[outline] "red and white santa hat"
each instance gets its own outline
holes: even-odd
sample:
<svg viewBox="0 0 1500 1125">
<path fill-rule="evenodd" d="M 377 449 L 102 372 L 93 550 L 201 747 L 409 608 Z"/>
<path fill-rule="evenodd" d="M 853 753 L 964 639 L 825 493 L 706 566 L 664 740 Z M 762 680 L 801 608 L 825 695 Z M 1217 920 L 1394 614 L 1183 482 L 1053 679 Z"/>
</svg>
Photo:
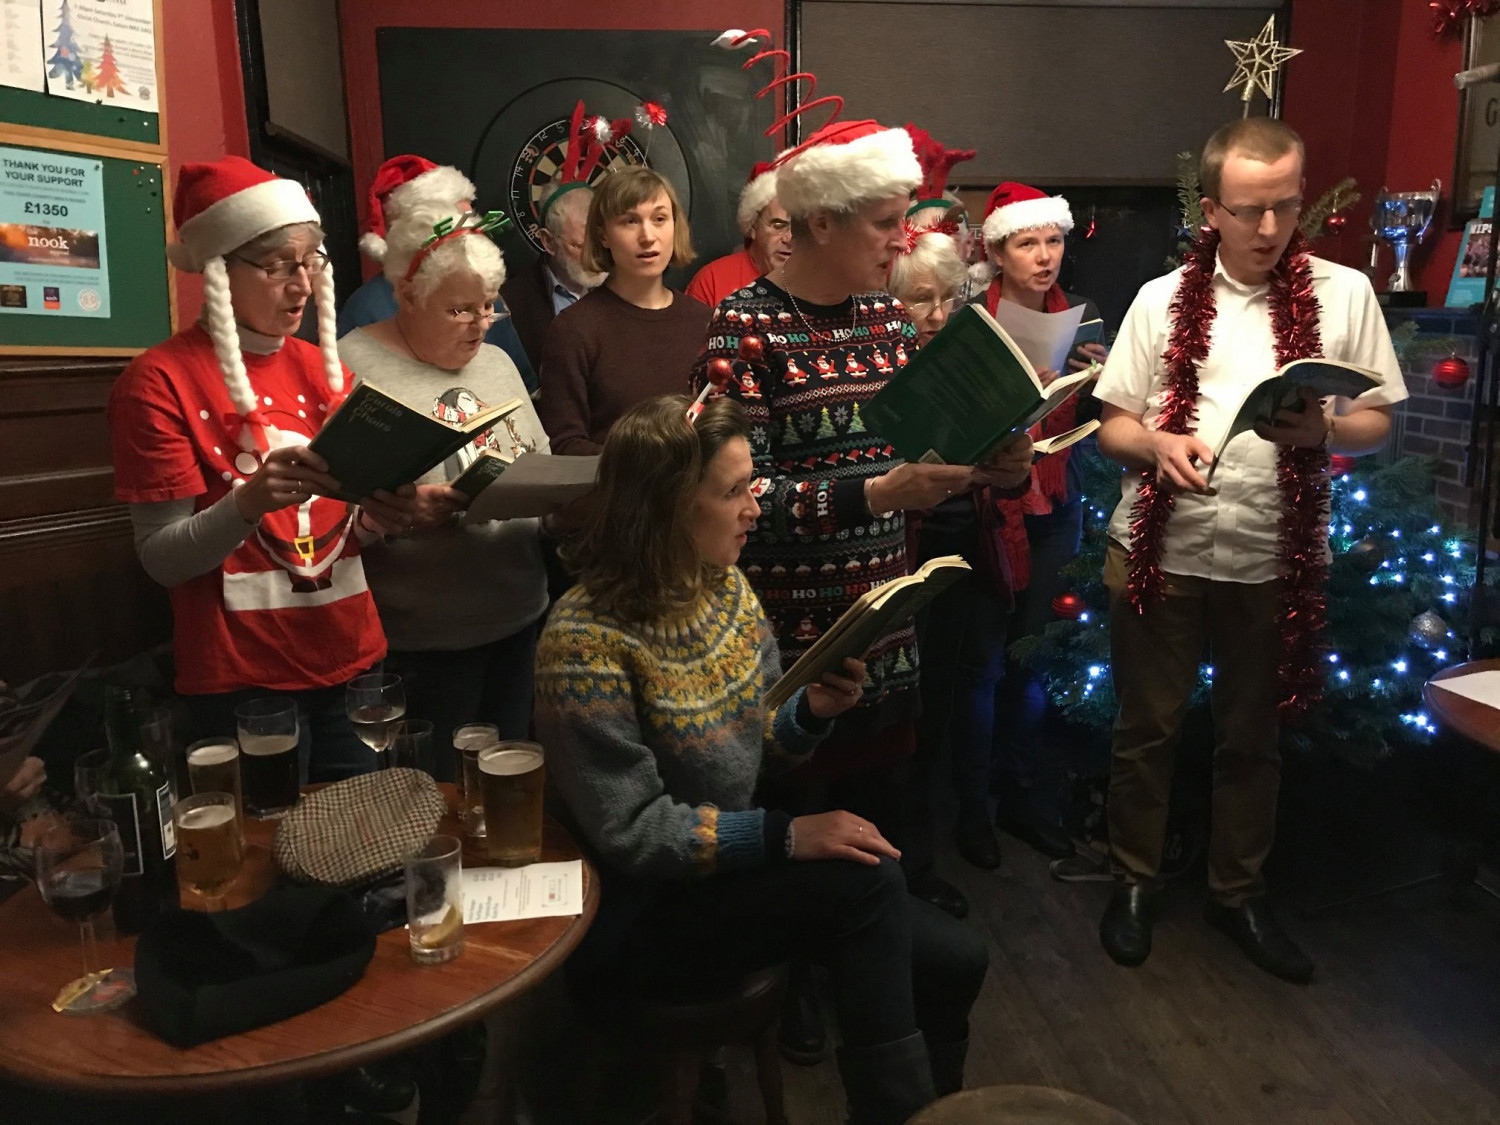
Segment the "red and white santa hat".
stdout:
<svg viewBox="0 0 1500 1125">
<path fill-rule="evenodd" d="M 453 210 L 462 201 L 474 201 L 476 186 L 459 170 L 450 166 L 440 166 L 418 155 L 404 154 L 389 158 L 378 168 L 370 186 L 367 198 L 367 212 L 359 248 L 374 261 L 383 261 L 387 250 L 385 236 L 388 226 L 398 218 L 425 203 L 444 210 Z"/>
<path fill-rule="evenodd" d="M 777 195 L 777 173 L 775 163 L 757 162 L 753 167 L 747 182 L 740 195 L 736 215 L 741 234 L 747 238 L 760 214 Z"/>
<path fill-rule="evenodd" d="M 1020 231 L 1056 226 L 1065 234 L 1073 229 L 1074 224 L 1070 208 L 1065 198 L 1058 196 L 1049 197 L 1037 189 L 1019 183 L 1005 182 L 997 186 L 991 194 L 987 203 L 983 225 L 983 233 L 986 243 L 993 245 Z"/>
<path fill-rule="evenodd" d="M 204 275 L 204 324 L 211 337 L 233 406 L 245 423 L 236 440 L 245 452 L 268 451 L 272 427 L 259 409 L 259 401 L 246 373 L 229 287 L 225 256 L 261 235 L 293 224 L 321 222 L 303 184 L 277 177 L 239 156 L 228 156 L 211 163 L 186 163 L 179 171 L 173 202 L 178 240 L 167 247 L 168 257 L 177 268 Z M 336 400 L 344 394 L 344 370 L 336 349 L 337 334 L 332 270 L 329 266 L 311 276 L 326 382 Z"/>
<path fill-rule="evenodd" d="M 903 128 L 888 128 L 872 120 L 847 122 L 835 121 L 824 126 L 780 160 L 776 173 L 775 194 L 790 216 L 801 219 L 820 209 L 847 212 L 867 202 L 910 193 L 923 180 L 922 170 L 915 153 L 911 136 Z"/>
</svg>

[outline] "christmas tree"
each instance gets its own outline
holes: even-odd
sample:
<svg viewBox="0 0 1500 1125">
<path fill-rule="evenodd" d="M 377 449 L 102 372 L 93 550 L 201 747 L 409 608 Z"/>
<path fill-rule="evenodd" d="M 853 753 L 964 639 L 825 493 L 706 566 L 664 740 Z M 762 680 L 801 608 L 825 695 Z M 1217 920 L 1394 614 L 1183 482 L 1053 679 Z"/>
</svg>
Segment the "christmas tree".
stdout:
<svg viewBox="0 0 1500 1125">
<path fill-rule="evenodd" d="M 94 86 L 95 90 L 105 92 L 112 99 L 116 94 L 125 92 L 126 87 L 119 73 L 110 39 L 107 35 L 104 40 L 98 72 Z"/>
<path fill-rule="evenodd" d="M 91 92 L 94 90 L 97 80 L 97 74 L 92 60 L 85 59 L 83 65 L 81 75 L 81 82 L 85 89 Z"/>
<path fill-rule="evenodd" d="M 62 0 L 59 15 L 59 24 L 55 31 L 54 53 L 48 61 L 50 78 L 64 77 L 67 89 L 73 89 L 75 82 L 81 79 L 83 62 L 72 24 L 69 0 Z"/>
<path fill-rule="evenodd" d="M 1363 766 L 1429 740 L 1437 728 L 1422 706 L 1421 686 L 1434 672 L 1463 658 L 1463 633 L 1476 560 L 1474 534 L 1444 521 L 1436 502 L 1431 464 L 1408 456 L 1385 465 L 1355 466 L 1334 476 L 1329 531 L 1332 560 L 1328 587 L 1327 674 L 1324 699 L 1300 722 L 1283 727 L 1283 747 L 1290 751 L 1330 753 Z M 1085 530 L 1080 555 L 1064 569 L 1086 608 L 1076 619 L 1051 622 L 1042 636 L 1018 642 L 1012 652 L 1040 671 L 1052 701 L 1067 721 L 1106 740 L 1117 710 L 1109 670 L 1108 597 L 1101 580 L 1109 519 L 1120 500 L 1120 470 L 1095 452 L 1079 449 L 1073 454 L 1084 474 Z M 1191 706 L 1206 708 L 1214 669 L 1204 664 Z M 1491 629 L 1478 640 L 1483 646 L 1494 642 Z"/>
</svg>

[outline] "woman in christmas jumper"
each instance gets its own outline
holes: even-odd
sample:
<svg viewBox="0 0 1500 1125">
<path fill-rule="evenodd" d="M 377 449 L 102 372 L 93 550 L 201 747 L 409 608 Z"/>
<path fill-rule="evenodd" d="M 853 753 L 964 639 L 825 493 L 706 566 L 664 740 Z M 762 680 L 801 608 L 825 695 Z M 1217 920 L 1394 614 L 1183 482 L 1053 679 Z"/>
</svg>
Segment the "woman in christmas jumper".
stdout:
<svg viewBox="0 0 1500 1125">
<path fill-rule="evenodd" d="M 1040 741 L 1047 707 L 1044 689 L 1031 671 L 1013 662 L 1004 670 L 994 710 L 1006 720 L 995 724 L 997 826 L 1051 857 L 1072 855 L 1075 847 L 1061 824 L 1062 769 L 1057 752 L 1044 752 Z M 1066 238 L 1074 223 L 1067 201 L 1017 183 L 1002 183 L 990 194 L 982 231 L 990 261 L 997 271 L 981 298 L 992 315 L 1002 299 L 1039 312 L 1057 313 L 1082 304 L 1084 321 L 1098 318 L 1098 310 L 1089 299 L 1065 293 L 1057 282 Z M 1051 603 L 1068 585 L 1060 569 L 1079 553 L 1082 522 L 1081 478 L 1071 449 L 1042 458 L 1034 468 L 1033 485 L 1021 499 L 1003 502 L 998 513 L 1008 526 L 1024 525 L 1027 553 L 1015 566 L 1015 607 L 1004 629 L 1001 645 L 1039 633 L 1054 616 Z M 1042 437 L 1060 433 L 1081 423 L 1097 408 L 1085 391 L 1042 423 Z M 1107 357 L 1103 345 L 1089 342 L 1076 350 L 1067 362 L 1071 372 Z M 998 863 L 999 847 L 987 824 L 983 827 L 983 849 Z M 1060 373 L 1039 372 L 1044 385 Z"/>
<path fill-rule="evenodd" d="M 515 364 L 503 350 L 485 341 L 506 269 L 499 249 L 483 231 L 480 217 L 458 214 L 439 196 L 426 203 L 408 201 L 408 212 L 389 226 L 383 261 L 397 304 L 396 316 L 355 330 L 339 341 L 339 352 L 356 376 L 409 403 L 427 408 L 440 420 L 458 423 L 490 407 L 518 398 L 522 406 L 417 482 L 419 509 L 416 528 L 402 536 L 381 536 L 364 547 L 369 579 L 391 647 L 387 668 L 403 677 L 410 713 L 433 721 L 437 734 L 423 768 L 442 780 L 453 780 L 456 762 L 447 737 L 458 726 L 481 721 L 497 724 L 501 738 L 517 739 L 529 736 L 536 626 L 547 605 L 546 577 L 535 518 L 460 525 L 469 497 L 447 485 L 488 449 L 510 457 L 531 451 L 548 452 L 547 440 Z M 455 233 L 439 236 L 434 227 L 446 221 Z"/>
<path fill-rule="evenodd" d="M 558 315 L 548 330 L 540 371 L 539 415 L 556 454 L 597 454 L 611 425 L 627 408 L 651 396 L 684 391 L 702 342 L 710 311 L 703 304 L 666 286 L 662 277 L 669 266 L 684 266 L 694 259 L 688 222 L 670 182 L 650 168 L 630 167 L 608 174 L 595 188 L 588 212 L 581 264 L 587 271 L 608 271 L 607 281 Z"/>
<path fill-rule="evenodd" d="M 776 639 L 746 578 L 734 565 L 759 515 L 747 418 L 737 403 L 716 399 L 690 424 L 683 395 L 640 403 L 619 420 L 605 443 L 595 495 L 579 535 L 564 552 L 580 581 L 553 609 L 538 647 L 535 726 L 549 753 L 549 774 L 601 868 L 605 889 L 600 915 L 570 965 L 576 984 L 600 987 L 625 979 L 644 994 L 688 992 L 793 958 L 821 962 L 831 970 L 844 1041 L 839 1058 L 853 1123 L 899 1123 L 940 1093 L 961 1087 L 968 1014 L 986 971 L 985 945 L 939 912 L 907 896 L 895 849 L 872 822 L 843 810 L 795 818 L 751 804 L 759 779 L 807 759 L 830 729 L 830 720 L 858 704 L 866 668 L 855 659 L 771 712 L 761 701 L 782 670 Z"/>
<path fill-rule="evenodd" d="M 373 768 L 373 754 L 356 737 L 344 713 L 344 685 L 382 660 L 387 646 L 362 567 L 355 506 L 325 497 L 338 487 L 308 443 L 347 390 L 348 376 L 335 351 L 333 284 L 316 212 L 300 184 L 273 176 L 239 157 L 182 167 L 173 203 L 179 241 L 168 249 L 176 266 L 205 276 L 201 320 L 136 358 L 112 388 L 109 411 L 117 496 L 130 505 L 137 552 L 147 573 L 171 591 L 177 690 L 187 699 L 198 736 L 234 732 L 234 708 L 247 698 L 272 692 L 295 697 L 301 720 L 299 753 L 305 778 L 329 781 Z M 411 520 L 409 496 L 368 500 L 368 517 L 393 528 Z M 294 337 L 310 296 L 318 316 L 322 350 Z"/>
</svg>

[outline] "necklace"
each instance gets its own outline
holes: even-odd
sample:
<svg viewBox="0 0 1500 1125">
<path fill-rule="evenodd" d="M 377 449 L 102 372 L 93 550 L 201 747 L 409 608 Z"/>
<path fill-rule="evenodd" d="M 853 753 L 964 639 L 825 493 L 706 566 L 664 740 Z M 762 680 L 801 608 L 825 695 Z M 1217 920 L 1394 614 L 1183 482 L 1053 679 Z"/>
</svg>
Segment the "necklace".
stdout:
<svg viewBox="0 0 1500 1125">
<path fill-rule="evenodd" d="M 788 290 L 784 290 L 792 304 L 794 310 L 808 332 L 810 342 L 815 343 L 821 342 L 831 345 L 838 343 L 835 334 L 835 330 L 821 331 L 813 329 L 810 323 L 798 304 L 794 295 Z M 854 331 L 857 325 L 859 305 L 855 295 L 850 297 L 853 313 L 848 339 L 852 343 Z"/>
</svg>

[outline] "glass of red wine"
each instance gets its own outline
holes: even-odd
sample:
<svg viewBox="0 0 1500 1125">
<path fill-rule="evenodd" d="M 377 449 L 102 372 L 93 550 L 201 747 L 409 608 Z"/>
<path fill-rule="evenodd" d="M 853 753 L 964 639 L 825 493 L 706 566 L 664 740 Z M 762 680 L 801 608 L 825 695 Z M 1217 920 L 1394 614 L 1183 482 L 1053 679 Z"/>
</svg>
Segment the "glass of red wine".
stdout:
<svg viewBox="0 0 1500 1125">
<path fill-rule="evenodd" d="M 387 750 L 406 712 L 404 686 L 400 676 L 386 673 L 371 673 L 358 676 L 349 681 L 346 691 L 346 712 L 359 738 L 375 752 L 381 769 L 389 766 Z"/>
<path fill-rule="evenodd" d="M 83 950 L 84 975 L 66 985 L 52 1005 L 56 1011 L 72 1014 L 92 1014 L 117 1008 L 136 995 L 134 975 L 129 969 L 100 968 L 93 920 L 109 908 L 122 876 L 124 852 L 116 823 L 102 819 L 68 819 L 45 832 L 34 850 L 37 886 L 44 901 L 59 917 L 79 924 Z"/>
</svg>

